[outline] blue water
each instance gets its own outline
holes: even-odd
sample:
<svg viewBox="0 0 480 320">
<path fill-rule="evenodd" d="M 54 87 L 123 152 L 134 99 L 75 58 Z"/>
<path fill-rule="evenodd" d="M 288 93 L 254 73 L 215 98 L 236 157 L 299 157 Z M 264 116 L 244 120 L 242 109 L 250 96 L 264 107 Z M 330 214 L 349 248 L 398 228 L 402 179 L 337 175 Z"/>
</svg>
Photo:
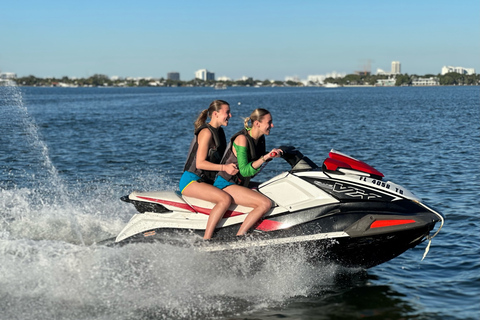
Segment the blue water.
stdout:
<svg viewBox="0 0 480 320">
<path fill-rule="evenodd" d="M 56 88 L 0 87 L 0 303 L 0 319 L 357 319 L 480 319 L 480 91 L 478 87 L 385 88 L 231 88 L 219 91 L 209 88 Z M 244 118 L 258 106 L 272 111 L 274 124 L 266 146 L 293 145 L 319 164 L 333 148 L 367 162 L 385 174 L 387 178 L 408 188 L 427 203 L 446 215 L 445 226 L 434 239 L 427 257 L 422 261 L 425 243 L 389 262 L 368 270 L 343 269 L 334 265 L 305 263 L 303 252 L 286 252 L 284 256 L 267 255 L 254 261 L 243 255 L 212 257 L 189 249 L 160 244 L 147 244 L 114 248 L 98 246 L 95 242 L 115 236 L 134 213 L 134 208 L 118 199 L 133 190 L 176 190 L 192 134 L 192 124 L 198 112 L 216 98 L 230 101 L 233 117 L 226 129 L 227 137 L 239 130 Z M 266 179 L 286 169 L 288 165 L 277 158 L 262 172 L 258 180 Z"/>
</svg>

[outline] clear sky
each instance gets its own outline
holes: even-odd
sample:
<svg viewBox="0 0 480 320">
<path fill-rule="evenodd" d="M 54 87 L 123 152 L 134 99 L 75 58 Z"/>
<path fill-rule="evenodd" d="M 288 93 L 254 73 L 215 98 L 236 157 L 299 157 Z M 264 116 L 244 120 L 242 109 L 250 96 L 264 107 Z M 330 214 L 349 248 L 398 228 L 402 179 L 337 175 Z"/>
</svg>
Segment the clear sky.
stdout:
<svg viewBox="0 0 480 320">
<path fill-rule="evenodd" d="M 116 0 L 48 1 L 5 0 L 0 3 L 0 72 L 15 72 L 19 76 L 34 75 L 38 77 L 88 77 L 96 73 L 110 76 L 155 77 L 166 77 L 167 72 L 180 72 L 181 80 L 192 80 L 197 69 L 208 69 L 218 77 L 225 76 L 235 79 L 246 76 L 262 80 L 267 79 L 282 80 L 287 76 L 297 76 L 304 80 L 309 75 L 325 74 L 330 72 L 349 73 L 370 67 L 374 74 L 378 68 L 390 71 L 392 61 L 401 61 L 402 74 L 439 74 L 443 65 L 473 68 L 480 74 L 480 0 L 474 0 L 337 0 L 288 1 L 280 0 L 230 0 L 213 1 L 205 0 L 142 0 L 132 1 Z"/>
</svg>

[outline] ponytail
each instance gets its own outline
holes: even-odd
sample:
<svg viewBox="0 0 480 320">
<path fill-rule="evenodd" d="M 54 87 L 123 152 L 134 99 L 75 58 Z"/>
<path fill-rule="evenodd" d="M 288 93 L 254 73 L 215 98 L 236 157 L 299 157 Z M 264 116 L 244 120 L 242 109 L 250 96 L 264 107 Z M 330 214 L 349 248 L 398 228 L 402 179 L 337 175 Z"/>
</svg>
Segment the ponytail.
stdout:
<svg viewBox="0 0 480 320">
<path fill-rule="evenodd" d="M 199 128 L 200 126 L 204 125 L 207 119 L 208 111 L 208 109 L 204 109 L 199 115 L 195 121 L 194 124 L 194 128 L 195 130 Z"/>
<path fill-rule="evenodd" d="M 244 125 L 245 129 L 250 130 L 252 126 L 250 125 L 249 124 L 249 123 L 251 119 L 252 118 L 248 117 L 244 119 Z M 252 124 L 253 126 L 253 121 Z"/>
</svg>

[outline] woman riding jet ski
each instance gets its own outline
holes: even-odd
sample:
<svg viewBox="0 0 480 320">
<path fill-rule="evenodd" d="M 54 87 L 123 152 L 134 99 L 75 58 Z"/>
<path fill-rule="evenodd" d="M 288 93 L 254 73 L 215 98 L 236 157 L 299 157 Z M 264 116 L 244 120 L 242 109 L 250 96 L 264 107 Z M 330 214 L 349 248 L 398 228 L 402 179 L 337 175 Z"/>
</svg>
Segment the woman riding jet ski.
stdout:
<svg viewBox="0 0 480 320">
<path fill-rule="evenodd" d="M 369 268 L 387 261 L 418 245 L 425 240 L 431 240 L 440 230 L 444 222 L 444 216 L 426 205 L 404 187 L 384 179 L 383 174 L 367 164 L 332 149 L 321 168 L 293 147 L 279 147 L 283 152 L 282 156 L 292 168 L 258 185 L 255 190 L 272 200 L 271 208 L 246 239 L 238 239 L 235 234 L 251 208 L 232 205 L 217 226 L 215 238 L 211 241 L 195 241 L 204 235 L 206 222 L 213 205 L 209 202 L 185 196 L 177 192 L 156 191 L 152 192 L 134 192 L 121 199 L 133 204 L 138 211 L 114 240 L 114 244 L 157 241 L 179 245 L 192 245 L 203 251 L 212 252 L 258 249 L 279 249 L 281 253 L 284 248 L 298 247 L 309 251 L 310 259 L 329 260 L 344 266 Z M 429 236 L 438 221 L 440 226 L 434 235 Z"/>
</svg>

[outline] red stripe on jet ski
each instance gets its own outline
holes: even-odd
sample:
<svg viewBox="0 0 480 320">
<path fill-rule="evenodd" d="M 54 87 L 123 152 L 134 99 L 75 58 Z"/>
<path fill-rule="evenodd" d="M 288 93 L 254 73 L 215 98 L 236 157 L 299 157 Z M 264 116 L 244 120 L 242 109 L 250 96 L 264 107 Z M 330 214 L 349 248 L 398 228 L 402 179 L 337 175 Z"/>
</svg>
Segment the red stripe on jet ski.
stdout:
<svg viewBox="0 0 480 320">
<path fill-rule="evenodd" d="M 192 212 L 196 212 L 192 207 L 187 204 L 183 203 L 176 202 L 172 201 L 162 200 L 153 198 L 138 196 L 136 197 L 142 199 L 149 201 L 158 203 L 172 206 L 187 210 Z"/>
<path fill-rule="evenodd" d="M 415 223 L 416 221 L 412 219 L 407 219 L 403 220 L 401 219 L 397 219 L 395 220 L 378 220 L 372 223 L 370 227 L 371 228 L 375 228 L 393 226 L 405 224 Z"/>
<path fill-rule="evenodd" d="M 271 220 L 266 219 L 260 222 L 260 223 L 255 229 L 263 231 L 272 231 L 277 230 L 282 228 L 283 223 Z"/>
<path fill-rule="evenodd" d="M 223 217 L 226 218 L 241 215 L 245 214 L 247 213 L 234 211 L 230 210 L 227 210 Z M 211 211 L 211 209 L 209 209 L 201 207 L 193 206 L 196 211 L 203 214 L 209 215 Z"/>
<path fill-rule="evenodd" d="M 172 206 L 187 210 L 191 212 L 201 213 L 204 214 L 209 215 L 211 211 L 211 209 L 203 208 L 205 207 L 193 206 L 189 206 L 188 204 L 177 202 L 158 199 L 140 196 L 137 196 L 137 198 L 149 201 L 158 203 Z M 225 213 L 224 217 L 231 217 L 245 214 L 246 213 L 229 210 Z"/>
</svg>

